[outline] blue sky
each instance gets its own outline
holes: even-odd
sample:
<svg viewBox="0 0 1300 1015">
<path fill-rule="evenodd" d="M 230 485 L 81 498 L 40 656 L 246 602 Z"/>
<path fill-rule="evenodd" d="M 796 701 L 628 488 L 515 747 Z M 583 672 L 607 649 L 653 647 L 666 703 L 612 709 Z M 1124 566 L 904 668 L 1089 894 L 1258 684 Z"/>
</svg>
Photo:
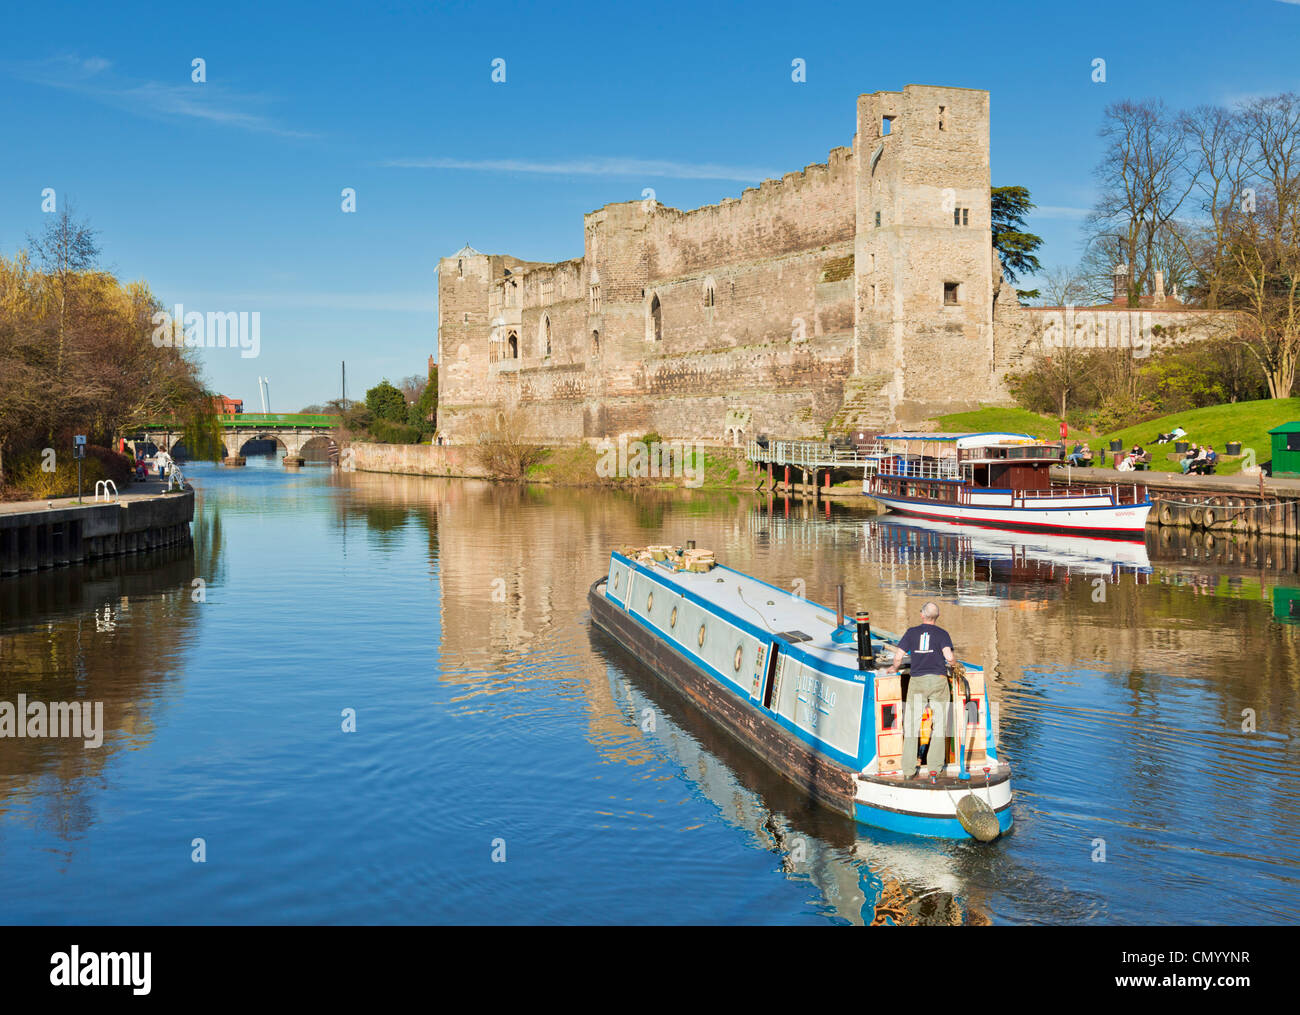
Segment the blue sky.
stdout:
<svg viewBox="0 0 1300 1015">
<path fill-rule="evenodd" d="M 0 251 L 11 256 L 42 223 L 41 191 L 51 187 L 100 229 L 105 263 L 125 279 L 145 278 L 165 303 L 202 311 L 259 311 L 262 321 L 260 357 L 203 350 L 210 386 L 258 409 L 257 376 L 268 375 L 274 410 L 289 411 L 338 395 L 340 361 L 346 360 L 352 398 L 381 379 L 421 373 L 436 344 L 436 262 L 462 245 L 542 261 L 582 254 L 581 214 L 653 187 L 660 201 L 683 209 L 717 201 L 761 180 L 824 159 L 830 148 L 851 143 L 857 94 L 920 83 L 982 88 L 992 92 L 993 183 L 1027 185 L 1039 207 L 1029 226 L 1045 238 L 1044 265 L 1076 261 L 1081 217 L 1090 205 L 1100 111 L 1112 100 L 1158 96 L 1175 108 L 1300 88 L 1300 3 L 1277 0 L 1186 0 L 1176 3 L 1097 2 L 1070 6 L 1009 1 L 999 4 L 672 4 L 658 5 L 466 3 L 420 4 L 10 5 L 0 48 Z M 357 213 L 340 211 L 342 188 L 356 188 Z M 791 60 L 806 60 L 807 82 L 791 82 Z M 194 58 L 206 61 L 206 83 L 191 82 Z M 1092 82 L 1093 59 L 1106 60 L 1106 83 Z M 490 81 L 495 58 L 506 60 L 506 82 Z"/>
</svg>

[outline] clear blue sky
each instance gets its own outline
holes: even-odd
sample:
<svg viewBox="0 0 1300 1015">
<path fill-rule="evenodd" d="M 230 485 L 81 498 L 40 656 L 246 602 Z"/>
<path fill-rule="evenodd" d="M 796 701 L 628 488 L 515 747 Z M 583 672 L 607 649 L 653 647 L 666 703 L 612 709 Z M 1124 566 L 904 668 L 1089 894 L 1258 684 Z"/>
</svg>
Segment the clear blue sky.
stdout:
<svg viewBox="0 0 1300 1015">
<path fill-rule="evenodd" d="M 582 254 L 581 214 L 653 187 L 660 201 L 684 209 L 734 196 L 763 177 L 824 160 L 829 148 L 852 143 L 856 95 L 920 82 L 987 89 L 992 93 L 993 183 L 1027 185 L 1039 207 L 1029 226 L 1045 238 L 1044 265 L 1076 261 L 1081 217 L 1090 205 L 1100 109 L 1113 100 L 1157 96 L 1178 107 L 1300 88 L 1300 3 L 1280 0 L 1055 3 L 799 4 L 407 4 L 9 4 L 0 45 L 0 250 L 10 256 L 42 225 L 41 191 L 50 186 L 100 230 L 105 263 L 125 279 L 145 278 L 164 302 L 199 311 L 260 311 L 263 349 L 255 360 L 218 348 L 202 353 L 209 385 L 257 409 L 257 375 L 270 376 L 273 409 L 290 411 L 338 395 L 339 361 L 346 360 L 352 398 L 380 379 L 422 373 L 436 343 L 435 263 L 467 242 L 482 251 L 553 261 Z M 357 213 L 340 212 L 342 188 L 357 189 Z M 791 82 L 791 60 L 807 60 L 807 83 Z M 192 59 L 206 60 L 206 83 L 191 82 Z M 1107 82 L 1092 82 L 1092 60 L 1106 59 Z M 491 82 L 491 62 L 506 59 L 506 82 Z"/>
</svg>

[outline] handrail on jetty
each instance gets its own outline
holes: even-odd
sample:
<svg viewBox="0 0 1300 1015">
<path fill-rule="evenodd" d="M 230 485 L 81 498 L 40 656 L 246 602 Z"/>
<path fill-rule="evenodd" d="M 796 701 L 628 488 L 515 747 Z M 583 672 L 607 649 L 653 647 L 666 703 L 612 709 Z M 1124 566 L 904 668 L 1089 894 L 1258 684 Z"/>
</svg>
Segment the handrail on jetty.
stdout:
<svg viewBox="0 0 1300 1015">
<path fill-rule="evenodd" d="M 877 442 L 858 444 L 834 444 L 830 442 L 798 440 L 767 441 L 749 440 L 747 444 L 746 457 L 750 462 L 782 466 L 789 465 L 812 469 L 817 468 L 855 468 L 874 469 L 881 457 L 887 453 L 884 445 Z"/>
</svg>

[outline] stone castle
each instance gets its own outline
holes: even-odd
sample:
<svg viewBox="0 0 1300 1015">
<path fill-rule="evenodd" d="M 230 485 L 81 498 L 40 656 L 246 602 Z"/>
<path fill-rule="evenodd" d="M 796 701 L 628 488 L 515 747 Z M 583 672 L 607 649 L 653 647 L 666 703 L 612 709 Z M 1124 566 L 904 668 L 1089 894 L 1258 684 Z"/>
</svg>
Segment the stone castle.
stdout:
<svg viewBox="0 0 1300 1015">
<path fill-rule="evenodd" d="M 465 248 L 438 263 L 439 424 L 452 444 L 475 440 L 484 411 L 518 405 L 530 438 L 556 444 L 654 432 L 665 438 L 738 443 L 761 432 L 786 438 L 924 424 L 931 416 L 1009 401 L 1004 378 L 1041 342 L 1067 344 L 1080 326 L 1090 333 L 1079 341 L 1123 344 L 1131 313 L 1115 305 L 1084 316 L 1084 325 L 1058 308 L 1022 308 L 992 246 L 990 198 L 990 95 L 980 90 L 912 85 L 858 97 L 854 145 L 832 149 L 826 163 L 813 164 L 718 203 L 685 212 L 647 200 L 611 204 L 584 216 L 584 256 L 560 263 L 537 263 Z M 1164 338 L 1203 330 L 1206 322 L 1176 304 L 1156 311 Z"/>
</svg>

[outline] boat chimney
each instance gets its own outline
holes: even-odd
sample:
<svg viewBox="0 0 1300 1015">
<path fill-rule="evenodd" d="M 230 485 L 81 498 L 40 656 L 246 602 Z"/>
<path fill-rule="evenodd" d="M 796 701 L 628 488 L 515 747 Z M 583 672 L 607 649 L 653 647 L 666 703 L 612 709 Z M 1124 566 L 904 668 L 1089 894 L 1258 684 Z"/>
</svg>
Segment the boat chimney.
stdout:
<svg viewBox="0 0 1300 1015">
<path fill-rule="evenodd" d="M 692 550 L 696 548 L 696 544 L 695 540 L 686 540 L 686 549 Z"/>
<path fill-rule="evenodd" d="M 840 584 L 836 586 L 836 599 L 837 603 L 836 612 L 836 625 L 837 629 L 843 627 L 845 618 L 844 615 L 844 586 Z"/>
<path fill-rule="evenodd" d="M 868 611 L 859 611 L 856 615 L 858 661 L 860 671 L 871 669 L 874 661 L 873 654 L 871 650 L 870 621 Z"/>
</svg>

